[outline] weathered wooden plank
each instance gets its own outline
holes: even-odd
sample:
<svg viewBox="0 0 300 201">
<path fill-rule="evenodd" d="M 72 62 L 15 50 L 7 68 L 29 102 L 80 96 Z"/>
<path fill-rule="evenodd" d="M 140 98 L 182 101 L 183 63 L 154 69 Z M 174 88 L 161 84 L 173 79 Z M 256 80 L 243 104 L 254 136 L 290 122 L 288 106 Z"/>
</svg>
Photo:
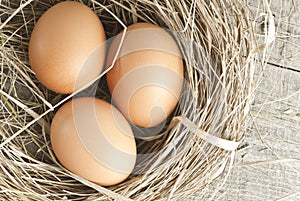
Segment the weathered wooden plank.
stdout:
<svg viewBox="0 0 300 201">
<path fill-rule="evenodd" d="M 224 193 L 220 192 L 221 200 L 296 200 L 300 200 L 300 74 L 289 70 L 275 68 L 271 65 L 267 66 L 261 83 L 256 92 L 256 97 L 251 110 L 252 117 L 249 120 L 247 125 L 248 131 L 245 136 L 244 145 L 245 147 L 237 152 L 237 162 L 232 175 L 227 183 L 227 189 Z"/>
<path fill-rule="evenodd" d="M 269 60 L 270 63 L 293 69 L 300 72 L 300 1 L 296 0 L 282 0 L 278 1 L 265 1 L 265 2 L 269 2 L 271 10 L 274 15 L 276 29 L 276 41 L 273 45 L 272 53 Z M 245 4 L 249 7 L 252 12 L 252 20 L 257 22 L 257 24 L 262 23 L 263 17 L 257 17 L 260 13 L 264 13 L 264 2 L 263 0 L 244 0 Z M 260 27 L 263 28 L 263 26 Z"/>
<path fill-rule="evenodd" d="M 226 185 L 226 192 L 219 192 L 220 200 L 300 200 L 300 72 L 296 72 L 300 70 L 300 1 L 286 0 L 280 1 L 269 1 L 276 21 L 276 38 L 270 58 L 269 62 L 275 65 L 268 65 L 264 71 L 263 78 L 261 83 L 256 91 L 256 95 L 255 100 L 252 106 L 251 117 L 246 125 L 248 129 L 244 142 L 244 148 L 237 152 L 237 162 L 233 172 Z M 263 12 L 262 8 L 263 0 L 246 2 L 253 11 Z M 278 65 L 291 68 L 293 70 L 285 69 L 281 69 L 275 66 Z"/>
</svg>

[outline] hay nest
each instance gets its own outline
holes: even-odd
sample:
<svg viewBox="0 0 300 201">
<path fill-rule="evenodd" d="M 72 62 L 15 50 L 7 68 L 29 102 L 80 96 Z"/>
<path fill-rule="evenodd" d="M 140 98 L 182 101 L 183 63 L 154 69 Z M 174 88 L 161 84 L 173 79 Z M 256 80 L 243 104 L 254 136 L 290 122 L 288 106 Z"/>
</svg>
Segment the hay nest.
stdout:
<svg viewBox="0 0 300 201">
<path fill-rule="evenodd" d="M 139 0 L 105 1 L 101 4 L 94 0 L 84 1 L 84 3 L 94 10 L 103 22 L 108 38 L 114 36 L 126 26 L 136 22 L 144 21 L 156 24 L 166 28 L 172 32 L 181 49 L 185 64 L 185 86 L 178 106 L 164 129 L 154 137 L 138 140 L 138 153 L 144 156 L 138 159 L 135 170 L 140 174 L 134 174 L 121 184 L 104 188 L 76 176 L 65 169 L 57 162 L 49 142 L 49 127 L 54 113 L 52 109 L 59 106 L 66 97 L 49 91 L 38 82 L 30 68 L 28 60 L 28 44 L 31 32 L 36 20 L 57 1 L 7 1 L 0 1 L 1 72 L 0 143 L 0 192 L 2 200 L 59 200 L 63 199 L 78 200 L 111 200 L 115 199 L 158 200 L 177 199 L 196 196 L 200 199 L 211 198 L 224 184 L 234 162 L 234 153 L 243 137 L 243 124 L 249 111 L 249 107 L 253 94 L 253 74 L 256 54 L 265 47 L 258 47 L 254 39 L 254 30 L 242 2 L 230 0 L 195 1 L 183 0 L 163 0 L 157 1 Z M 109 100 L 105 81 L 101 78 L 98 84 L 97 96 Z"/>
</svg>

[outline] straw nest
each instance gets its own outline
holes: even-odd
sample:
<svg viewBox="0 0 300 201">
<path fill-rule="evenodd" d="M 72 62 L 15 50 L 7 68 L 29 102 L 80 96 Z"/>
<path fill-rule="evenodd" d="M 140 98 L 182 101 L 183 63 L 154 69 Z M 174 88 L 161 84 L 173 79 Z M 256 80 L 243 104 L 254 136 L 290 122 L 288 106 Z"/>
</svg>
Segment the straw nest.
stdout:
<svg viewBox="0 0 300 201">
<path fill-rule="evenodd" d="M 185 65 L 185 80 L 184 89 L 177 108 L 165 127 L 153 137 L 138 140 L 139 157 L 135 171 L 124 183 L 105 188 L 94 184 L 76 176 L 64 169 L 55 158 L 49 140 L 49 127 L 54 113 L 53 108 L 59 106 L 66 97 L 49 91 L 38 82 L 31 69 L 28 60 L 28 43 L 34 24 L 45 11 L 57 2 L 53 1 L 11 1 L 5 0 L 0 2 L 1 71 L 0 146 L 0 200 L 84 200 L 89 199 L 94 200 L 161 200 L 187 198 L 194 195 L 199 199 L 210 198 L 220 189 L 226 180 L 233 164 L 235 151 L 243 137 L 243 124 L 247 116 L 253 93 L 253 76 L 256 53 L 263 49 L 255 44 L 253 27 L 248 18 L 246 7 L 240 1 L 226 0 L 197 1 L 183 0 L 161 0 L 157 1 L 139 0 L 105 1 L 101 4 L 93 0 L 83 2 L 94 10 L 101 19 L 105 27 L 108 38 L 114 36 L 126 26 L 139 21 L 144 21 L 156 24 L 166 28 L 171 32 L 181 48 Z M 100 82 L 91 86 L 98 89 L 95 96 L 110 100 L 105 83 L 105 78 L 101 78 Z"/>
</svg>

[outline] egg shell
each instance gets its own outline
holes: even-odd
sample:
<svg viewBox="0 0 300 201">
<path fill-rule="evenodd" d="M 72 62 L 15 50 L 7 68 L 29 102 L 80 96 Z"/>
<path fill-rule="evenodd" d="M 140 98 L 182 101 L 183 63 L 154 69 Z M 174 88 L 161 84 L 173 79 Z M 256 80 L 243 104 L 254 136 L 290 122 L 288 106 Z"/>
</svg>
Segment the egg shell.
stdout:
<svg viewBox="0 0 300 201">
<path fill-rule="evenodd" d="M 38 20 L 31 34 L 29 45 L 29 58 L 30 64 L 38 79 L 44 86 L 53 91 L 64 94 L 71 93 L 87 84 L 98 76 L 101 72 L 105 61 L 106 39 L 104 29 L 101 22 L 96 14 L 88 7 L 82 3 L 70 1 L 66 1 L 55 5 L 46 11 Z"/>
<path fill-rule="evenodd" d="M 122 33 L 117 36 L 113 41 L 108 51 L 107 66 L 112 65 L 113 60 L 116 56 L 117 59 L 112 68 L 107 74 L 107 79 L 108 85 L 113 101 L 126 118 L 136 125 L 143 127 L 153 127 L 163 122 L 172 112 L 178 103 L 182 89 L 184 77 L 183 76 L 184 71 L 182 57 L 180 50 L 176 42 L 168 32 L 160 27 L 149 23 L 138 23 L 129 26 L 119 53 L 117 55 L 117 49 L 121 43 Z"/>
<path fill-rule="evenodd" d="M 133 169 L 136 161 L 136 146 L 134 137 L 128 122 L 118 110 L 110 104 L 102 100 L 89 97 L 78 98 L 68 102 L 61 107 L 55 115 L 51 124 L 50 135 L 51 142 L 55 155 L 63 166 L 72 172 L 83 178 L 103 186 L 107 186 L 114 185 L 123 181 L 129 176 Z"/>
</svg>

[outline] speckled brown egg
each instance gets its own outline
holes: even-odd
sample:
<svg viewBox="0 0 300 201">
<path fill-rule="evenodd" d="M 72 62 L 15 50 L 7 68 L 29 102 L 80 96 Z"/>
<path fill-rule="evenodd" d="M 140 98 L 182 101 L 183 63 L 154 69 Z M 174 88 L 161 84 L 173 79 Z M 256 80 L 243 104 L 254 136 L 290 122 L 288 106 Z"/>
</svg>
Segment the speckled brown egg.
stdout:
<svg viewBox="0 0 300 201">
<path fill-rule="evenodd" d="M 97 77 L 101 73 L 105 59 L 105 33 L 101 22 L 96 14 L 88 7 L 82 3 L 70 1 L 66 1 L 55 5 L 46 11 L 39 19 L 34 27 L 30 38 L 29 49 L 29 56 L 30 64 L 38 79 L 41 83 L 49 89 L 59 93 L 68 94 L 85 85 Z"/>
</svg>

